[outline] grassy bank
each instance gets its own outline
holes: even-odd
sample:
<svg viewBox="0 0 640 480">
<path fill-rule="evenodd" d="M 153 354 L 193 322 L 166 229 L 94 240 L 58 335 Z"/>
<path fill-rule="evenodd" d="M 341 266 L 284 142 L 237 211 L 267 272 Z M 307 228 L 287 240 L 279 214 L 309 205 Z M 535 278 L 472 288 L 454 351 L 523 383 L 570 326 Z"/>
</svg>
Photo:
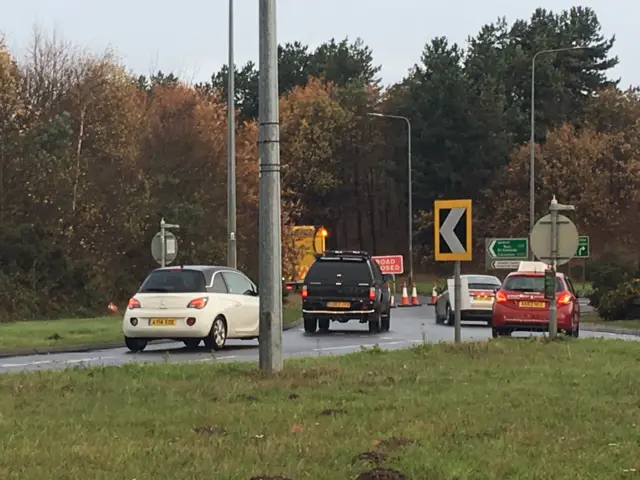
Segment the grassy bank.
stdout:
<svg viewBox="0 0 640 480">
<path fill-rule="evenodd" d="M 122 315 L 112 315 L 100 317 L 17 322 L 0 324 L 0 351 L 24 349 L 44 349 L 52 347 L 118 342 L 122 340 Z M 291 297 L 285 304 L 283 314 L 283 322 L 292 323 L 301 318 L 299 297 Z"/>
<path fill-rule="evenodd" d="M 603 319 L 598 316 L 597 312 L 593 311 L 594 312 L 586 312 L 581 315 L 581 320 L 583 324 L 590 325 L 595 325 L 613 328 L 623 329 L 640 330 L 640 319 L 622 320 L 607 320 Z"/>
<path fill-rule="evenodd" d="M 0 461 L 0 479 L 148 479 L 205 478 L 249 480 L 253 477 L 300 480 L 345 479 L 525 479 L 556 478 L 581 480 L 631 478 L 630 469 L 640 469 L 637 448 L 639 438 L 640 406 L 637 400 L 637 359 L 640 354 L 640 343 L 593 339 L 556 341 L 510 339 L 481 343 L 426 345 L 412 350 L 385 352 L 376 349 L 347 356 L 289 361 L 282 375 L 270 378 L 260 375 L 248 364 L 147 365 L 0 375 Z M 375 464 L 407 476 L 358 476 L 375 468 Z"/>
</svg>

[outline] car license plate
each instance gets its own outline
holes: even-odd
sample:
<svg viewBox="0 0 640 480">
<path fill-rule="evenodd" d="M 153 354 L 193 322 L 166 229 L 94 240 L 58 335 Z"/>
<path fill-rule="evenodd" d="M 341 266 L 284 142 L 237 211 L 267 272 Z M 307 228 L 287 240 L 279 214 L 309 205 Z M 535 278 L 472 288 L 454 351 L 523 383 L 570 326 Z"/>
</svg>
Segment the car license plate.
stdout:
<svg viewBox="0 0 640 480">
<path fill-rule="evenodd" d="M 488 296 L 480 295 L 478 296 L 474 296 L 475 300 L 485 300 L 483 301 L 489 300 L 489 298 Z"/>
<path fill-rule="evenodd" d="M 151 318 L 150 321 L 149 325 L 152 326 L 175 326 L 176 324 L 176 319 L 172 318 Z"/>
<path fill-rule="evenodd" d="M 327 302 L 327 306 L 330 308 L 350 308 L 351 304 L 350 302 Z"/>
<path fill-rule="evenodd" d="M 521 307 L 528 308 L 544 308 L 546 303 L 542 302 L 528 302 L 524 301 L 526 302 L 519 302 L 519 306 Z"/>
</svg>

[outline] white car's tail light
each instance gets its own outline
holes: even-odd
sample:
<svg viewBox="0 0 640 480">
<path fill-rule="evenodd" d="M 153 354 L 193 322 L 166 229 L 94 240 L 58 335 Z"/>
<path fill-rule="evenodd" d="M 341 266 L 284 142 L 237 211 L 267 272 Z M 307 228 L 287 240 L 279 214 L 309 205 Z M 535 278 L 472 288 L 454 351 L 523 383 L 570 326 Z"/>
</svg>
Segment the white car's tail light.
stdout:
<svg viewBox="0 0 640 480">
<path fill-rule="evenodd" d="M 206 306 L 208 302 L 208 298 L 206 297 L 200 297 L 192 300 L 191 300 L 187 306 L 187 308 L 202 309 Z"/>
<path fill-rule="evenodd" d="M 131 309 L 141 308 L 141 304 L 140 303 L 137 299 L 133 298 L 131 298 L 128 303 L 128 308 Z"/>
</svg>

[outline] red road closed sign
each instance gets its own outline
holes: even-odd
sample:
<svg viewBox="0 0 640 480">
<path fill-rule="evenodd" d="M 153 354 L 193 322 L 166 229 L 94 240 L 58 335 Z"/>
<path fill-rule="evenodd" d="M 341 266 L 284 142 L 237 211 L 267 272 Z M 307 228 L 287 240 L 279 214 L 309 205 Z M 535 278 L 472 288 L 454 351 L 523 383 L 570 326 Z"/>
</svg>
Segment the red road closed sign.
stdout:
<svg viewBox="0 0 640 480">
<path fill-rule="evenodd" d="M 400 275 L 404 273 L 403 262 L 403 255 L 390 255 L 388 256 L 373 256 L 372 258 L 377 262 L 380 267 L 383 274 L 389 274 Z"/>
</svg>

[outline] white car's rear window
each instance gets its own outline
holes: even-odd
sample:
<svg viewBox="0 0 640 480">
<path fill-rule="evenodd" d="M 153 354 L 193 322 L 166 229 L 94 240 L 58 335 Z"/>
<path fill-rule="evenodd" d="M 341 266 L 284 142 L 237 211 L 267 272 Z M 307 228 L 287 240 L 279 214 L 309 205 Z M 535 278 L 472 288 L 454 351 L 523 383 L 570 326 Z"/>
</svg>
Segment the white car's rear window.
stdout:
<svg viewBox="0 0 640 480">
<path fill-rule="evenodd" d="M 197 270 L 179 269 L 181 270 L 158 270 L 151 273 L 145 280 L 140 288 L 139 293 L 195 293 L 206 292 L 206 285 L 205 278 L 202 272 Z"/>
</svg>

